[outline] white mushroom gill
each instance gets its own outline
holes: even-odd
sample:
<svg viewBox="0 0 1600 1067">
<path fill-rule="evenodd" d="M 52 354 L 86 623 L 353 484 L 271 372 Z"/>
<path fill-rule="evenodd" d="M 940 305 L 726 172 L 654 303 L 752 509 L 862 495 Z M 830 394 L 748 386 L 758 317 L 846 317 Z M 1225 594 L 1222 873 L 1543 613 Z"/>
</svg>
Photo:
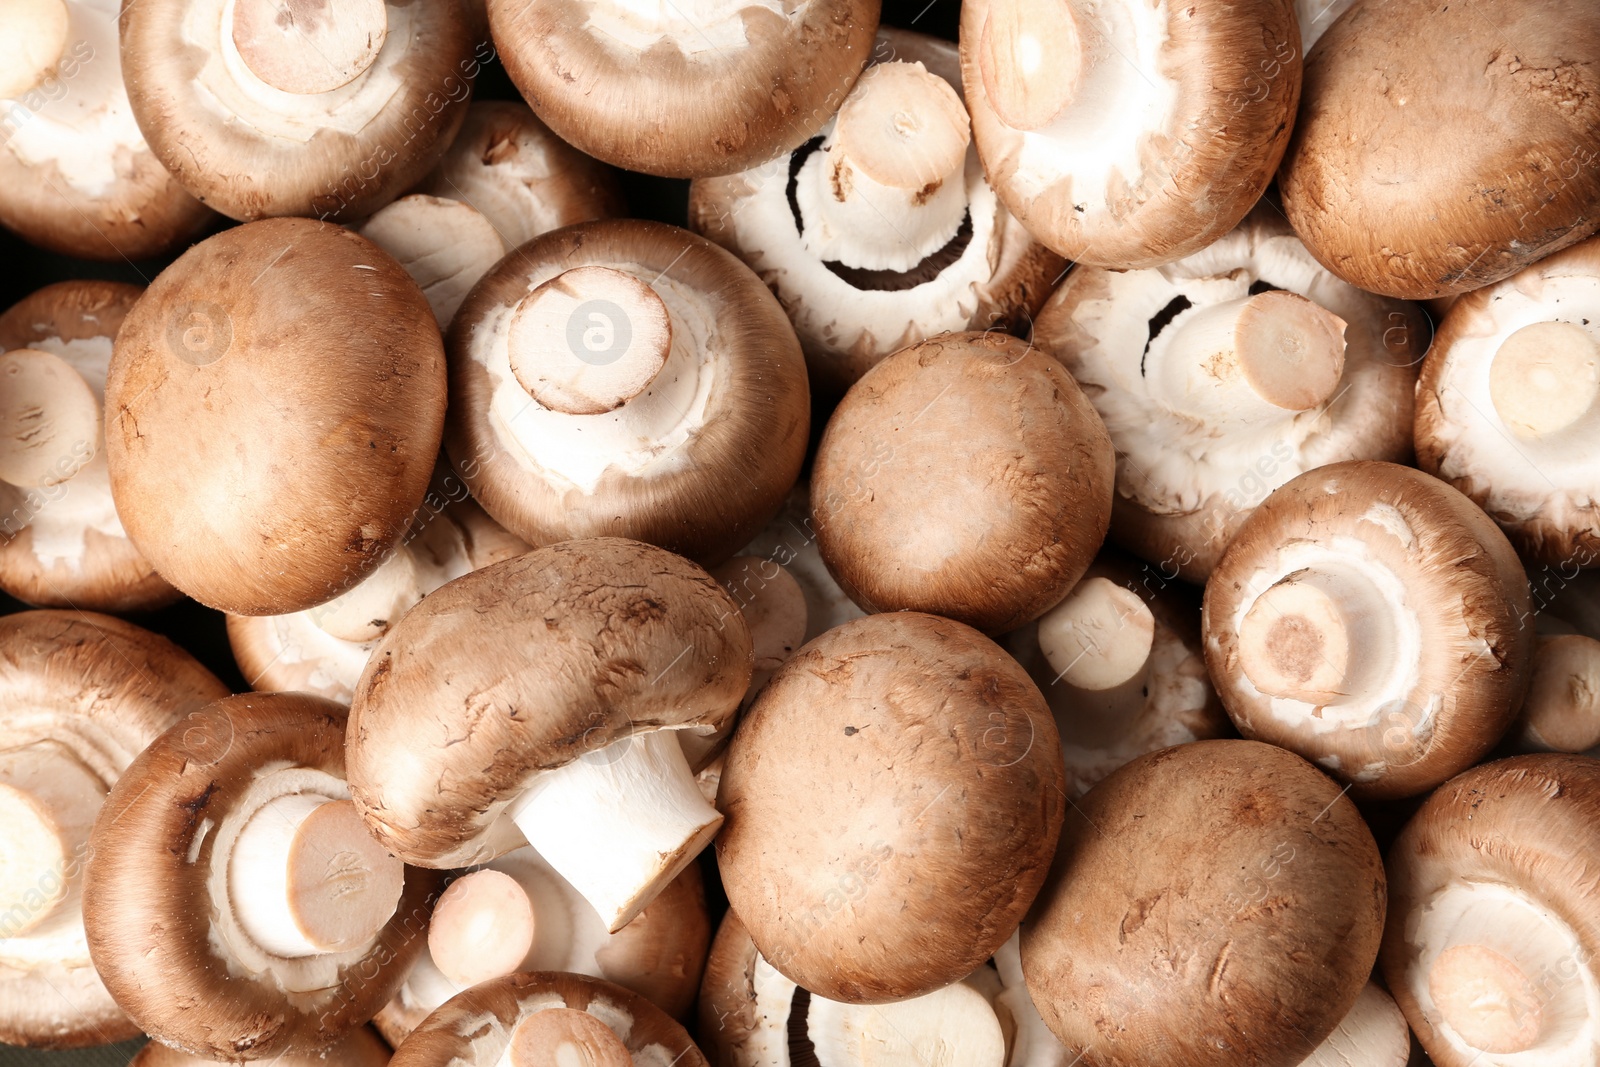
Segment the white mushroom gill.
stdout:
<svg viewBox="0 0 1600 1067">
<path fill-rule="evenodd" d="M 1410 1032 L 1404 1016 L 1392 998 L 1377 985 L 1370 981 L 1362 990 L 1355 1004 L 1336 1028 L 1298 1067 L 1407 1067 L 1411 1050 Z"/>
<path fill-rule="evenodd" d="M 70 16 L 64 0 L 11 0 L 6 9 L 6 34 L 0 41 L 0 98 L 13 98 L 37 88 L 53 76 L 66 51 L 69 40 Z"/>
<path fill-rule="evenodd" d="M 749 44 L 746 28 L 746 11 L 769 13 L 786 19 L 797 18 L 808 3 L 787 4 L 781 0 L 591 0 L 587 5 L 587 28 L 599 38 L 609 38 L 617 52 L 645 53 L 666 41 L 687 57 L 704 57 L 713 62 L 722 58 L 717 54 L 741 50 Z"/>
<path fill-rule="evenodd" d="M 478 280 L 506 254 L 508 247 L 490 221 L 473 206 L 460 200 L 415 194 L 402 197 L 379 210 L 361 226 L 358 232 L 398 260 L 423 291 L 442 330 L 447 328 L 464 298 Z"/>
</svg>

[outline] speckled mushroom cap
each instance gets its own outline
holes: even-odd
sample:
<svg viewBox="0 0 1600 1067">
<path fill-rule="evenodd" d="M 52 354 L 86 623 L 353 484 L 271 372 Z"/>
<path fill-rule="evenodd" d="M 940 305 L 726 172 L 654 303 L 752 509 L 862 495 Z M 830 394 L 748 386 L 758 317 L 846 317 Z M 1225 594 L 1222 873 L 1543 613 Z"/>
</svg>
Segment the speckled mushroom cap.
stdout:
<svg viewBox="0 0 1600 1067">
<path fill-rule="evenodd" d="M 1528 681 L 1534 646 L 1527 578 L 1510 544 L 1484 513 L 1445 483 L 1410 467 L 1365 461 L 1328 465 L 1300 476 L 1273 493 L 1245 523 L 1206 586 L 1203 621 L 1207 661 L 1219 695 L 1242 734 L 1294 750 L 1348 784 L 1357 798 L 1386 799 L 1420 794 L 1479 760 L 1492 749 L 1515 717 Z"/>
<path fill-rule="evenodd" d="M 1347 459 L 1409 460 L 1416 366 L 1427 347 L 1429 327 L 1414 305 L 1363 293 L 1321 268 L 1274 211 L 1265 207 L 1205 250 L 1159 269 L 1123 272 L 1076 266 L 1039 314 L 1033 341 L 1062 360 L 1104 420 L 1118 454 L 1111 540 L 1170 574 L 1201 583 L 1252 509 L 1272 490 L 1305 470 Z M 1298 295 L 1344 320 L 1343 369 L 1321 400 L 1303 409 L 1234 410 L 1225 418 L 1189 408 L 1183 393 L 1162 389 L 1165 357 L 1203 359 L 1203 346 L 1190 346 L 1183 330 L 1210 309 L 1275 289 Z"/>
<path fill-rule="evenodd" d="M 975 0 L 961 6 L 961 57 L 973 135 L 987 174 L 1004 203 L 1040 241 L 1076 262 L 1123 269 L 1156 266 L 1199 251 L 1234 228 L 1266 190 L 1283 155 L 1300 93 L 1302 56 L 1292 0 L 1172 2 L 1053 5 L 1030 0 Z"/>
<path fill-rule="evenodd" d="M 868 611 L 916 610 L 939 613 L 992 633 L 1014 629 L 1037 617 L 1068 592 L 1098 551 L 1109 521 L 1113 459 L 1110 440 L 1085 395 L 1055 360 L 1025 342 L 999 333 L 946 334 L 909 347 L 878 364 L 851 389 L 828 422 L 814 461 L 810 494 L 819 547 L 831 573 L 851 598 Z"/>
<path fill-rule="evenodd" d="M 791 4 L 770 0 L 699 0 L 648 11 L 611 0 L 554 0 L 536 5 L 496 0 L 488 5 L 492 33 L 509 76 L 540 118 L 558 135 L 589 155 L 636 172 L 683 178 L 733 173 L 785 154 L 815 134 L 847 94 L 871 51 L 879 16 L 879 0 L 805 0 Z"/>
<path fill-rule="evenodd" d="M 446 375 L 442 346 L 428 302 L 397 262 L 369 242 L 332 224 L 283 218 L 237 227 L 198 244 L 158 277 L 128 316 L 118 336 L 107 384 L 107 449 L 116 508 L 130 536 L 165 579 L 202 603 L 238 614 L 282 614 L 326 602 L 353 586 L 377 567 L 406 529 L 425 494 L 443 430 Z"/>
<path fill-rule="evenodd" d="M 27 611 L 0 620 L 0 751 L 16 756 L 36 746 L 57 746 L 106 791 L 147 744 L 185 715 L 227 694 L 227 688 L 189 655 L 163 638 L 119 619 L 87 612 Z M 0 943 L 0 1042 L 31 1047 L 68 1048 L 103 1044 L 136 1036 L 138 1029 L 117 1006 L 91 964 L 77 894 L 70 891 L 59 912 L 31 930 L 17 934 L 18 914 L 8 910 Z M 64 880 L 76 883 L 92 850 L 87 841 L 73 841 L 61 869 L 39 872 L 42 891 Z M 0 774 L 0 783 L 10 777 L 8 766 Z"/>
<path fill-rule="evenodd" d="M 1250 740 L 1213 740 L 1178 746 L 1138 758 L 1114 773 L 1078 802 L 1062 833 L 1057 868 L 1022 934 L 1022 962 L 1027 984 L 1045 1021 L 1071 1051 L 1094 1063 L 1181 1067 L 1292 1067 L 1333 1031 L 1356 1001 L 1376 959 L 1385 911 L 1385 875 L 1376 844 L 1353 804 L 1332 781 L 1289 752 Z"/>
<path fill-rule="evenodd" d="M 682 1026 L 643 997 L 601 979 L 560 972 L 518 973 L 482 984 L 458 995 L 428 1017 L 396 1051 L 392 1067 L 494 1067 L 506 1053 L 517 1027 L 540 1012 L 564 1010 L 585 1013 L 613 1032 L 637 1067 L 708 1067 L 706 1060 Z"/>
<path fill-rule="evenodd" d="M 610 220 L 565 228 L 526 244 L 489 273 L 463 304 L 450 331 L 451 398 L 447 434 L 449 457 L 488 514 L 535 546 L 575 537 L 617 535 L 659 544 L 710 566 L 722 561 L 755 535 L 780 506 L 802 466 L 809 428 L 809 396 L 803 356 L 782 309 L 756 276 L 732 255 L 688 231 L 641 220 Z M 638 396 L 600 414 L 571 414 L 537 401 L 513 371 L 511 337 L 521 309 L 541 287 L 578 268 L 593 268 L 637 282 L 663 306 L 670 326 L 670 350 L 660 370 Z M 564 335 L 571 353 L 538 351 L 542 359 L 592 362 L 612 355 L 581 350 L 592 322 L 616 343 L 642 327 L 618 303 L 598 299 L 576 305 Z"/>
<path fill-rule="evenodd" d="M 866 617 L 837 627 L 802 648 L 768 681 L 730 743 L 717 799 L 726 819 L 716 845 L 719 867 L 730 900 L 764 957 L 783 975 L 819 995 L 850 1003 L 879 1003 L 928 993 L 969 975 L 1012 934 L 1043 882 L 1061 822 L 1066 786 L 1054 723 L 1035 685 L 998 646 L 963 624 L 919 613 L 904 612 Z"/>
<path fill-rule="evenodd" d="M 330 1049 L 313 1053 L 287 1052 L 271 1060 L 273 1067 L 384 1067 L 390 1061 L 391 1049 L 371 1028 L 364 1026 L 351 1031 Z M 129 1063 L 127 1067 L 194 1067 L 227 1062 L 193 1056 L 151 1040 Z"/>
<path fill-rule="evenodd" d="M 1494 6 L 1492 18 L 1476 5 L 1442 0 L 1401 0 L 1358 6 L 1327 31 L 1307 65 L 1304 102 L 1281 175 L 1284 211 L 1315 256 L 1340 277 L 1367 290 L 1410 299 L 1439 297 L 1485 286 L 1591 234 L 1600 223 L 1600 173 L 1593 165 L 1593 145 L 1600 134 L 1600 7 L 1552 0 L 1519 0 Z M 1449 151 L 1417 151 L 1441 130 L 1449 130 Z"/>
</svg>

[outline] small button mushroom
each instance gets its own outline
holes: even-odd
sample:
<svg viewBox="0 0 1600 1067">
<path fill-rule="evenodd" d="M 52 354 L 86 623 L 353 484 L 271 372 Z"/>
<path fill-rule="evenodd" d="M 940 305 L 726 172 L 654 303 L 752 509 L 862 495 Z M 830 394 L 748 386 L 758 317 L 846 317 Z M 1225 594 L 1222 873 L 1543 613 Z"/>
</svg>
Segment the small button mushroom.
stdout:
<svg viewBox="0 0 1600 1067">
<path fill-rule="evenodd" d="M 871 366 L 895 350 L 943 332 L 1031 320 L 1066 262 L 1034 241 L 1000 202 L 982 174 L 961 97 L 959 60 L 953 43 L 904 30 L 881 28 L 873 60 L 833 120 L 787 158 L 728 176 L 698 180 L 690 187 L 691 226 L 735 253 L 772 287 L 795 325 L 818 387 L 840 395 Z"/>
<path fill-rule="evenodd" d="M 227 694 L 227 688 L 190 656 L 161 637 L 117 619 L 88 612 L 27 611 L 0 618 L 0 1042 L 40 1048 L 75 1048 L 131 1038 L 139 1029 L 123 1015 L 92 966 L 83 928 L 83 869 L 90 855 L 89 832 L 107 792 L 146 745 L 184 716 Z"/>
<path fill-rule="evenodd" d="M 390 1047 L 370 1028 L 363 1026 L 351 1031 L 329 1049 L 312 1053 L 285 1052 L 271 1059 L 272 1067 L 386 1067 L 391 1057 Z M 213 1064 L 219 1065 L 235 1061 L 209 1059 L 190 1055 L 151 1040 L 129 1062 L 128 1067 L 204 1067 Z"/>
<path fill-rule="evenodd" d="M 279 218 L 240 226 L 199 243 L 161 273 L 128 315 L 118 335 L 107 381 L 107 446 L 113 497 L 127 533 L 165 579 L 203 604 L 236 614 L 285 614 L 326 602 L 359 583 L 386 559 L 423 499 L 443 431 L 446 379 L 442 342 L 426 300 L 400 265 L 370 242 L 329 223 Z"/>
<path fill-rule="evenodd" d="M 1414 306 L 1360 292 L 1322 269 L 1281 221 L 1265 208 L 1206 250 L 1161 270 L 1117 272 L 1079 266 L 1070 273 L 1035 322 L 1033 341 L 1060 359 L 1092 400 L 1118 451 L 1111 539 L 1168 573 L 1203 582 L 1250 510 L 1275 488 L 1305 470 L 1346 459 L 1408 460 L 1416 365 L 1427 343 L 1428 325 Z"/>
<path fill-rule="evenodd" d="M 1299 1062 L 1298 1067 L 1407 1067 L 1411 1051 L 1411 1035 L 1404 1016 L 1389 994 L 1370 980 L 1363 988 L 1354 1005 L 1335 1029 L 1310 1056 Z"/>
<path fill-rule="evenodd" d="M 1594 920 L 1592 858 L 1600 847 L 1600 762 L 1578 755 L 1542 754 L 1516 757 L 1473 768 L 1434 792 L 1409 822 L 1389 854 L 1391 908 L 1381 956 L 1384 978 L 1425 1050 L 1436 1067 L 1508 1067 L 1536 1062 L 1541 1067 L 1579 1067 L 1593 1062 L 1600 983 L 1595 963 L 1600 943 Z"/>
<path fill-rule="evenodd" d="M 730 254 L 687 231 L 640 220 L 610 220 L 569 227 L 526 244 L 486 276 L 459 310 L 450 338 L 451 392 L 447 446 L 451 460 L 487 512 L 535 546 L 575 537 L 621 535 L 661 545 L 711 566 L 721 562 L 758 532 L 779 507 L 800 472 L 808 436 L 809 400 L 803 357 L 782 309 L 753 273 Z"/>
<path fill-rule="evenodd" d="M 1021 954 L 1026 983 L 1045 1022 L 1071 1051 L 1104 1063 L 1137 1063 L 1149 1067 L 1275 1067 L 1296 1064 L 1332 1033 L 1356 1002 L 1375 962 L 1385 914 L 1385 874 L 1377 846 L 1353 804 L 1334 783 L 1292 753 L 1256 741 L 1214 740 L 1181 745 L 1141 757 L 1114 772 L 1080 801 L 1064 829 L 1053 875 L 1022 933 Z"/>
<path fill-rule="evenodd" d="M 805 646 L 771 679 L 742 721 L 729 747 L 717 803 L 728 818 L 716 843 L 719 867 L 730 902 L 764 956 L 779 972 L 820 996 L 846 1003 L 881 1003 L 925 994 L 964 978 L 988 959 L 1015 929 L 1044 879 L 1064 808 L 1066 786 L 1055 728 L 1043 699 L 1024 671 L 994 643 L 961 623 L 917 613 L 874 615 L 837 627 Z"/>
<path fill-rule="evenodd" d="M 142 1029 L 164 1043 L 209 1059 L 270 1059 L 284 1052 L 315 1052 L 369 1020 L 393 994 L 425 944 L 421 933 L 437 878 L 430 872 L 406 869 L 364 830 L 344 777 L 345 708 L 307 694 L 252 694 L 221 699 L 172 726 L 136 759 L 108 797 L 89 840 L 93 856 L 83 888 L 85 925 L 93 962 L 118 1003 Z"/>
<path fill-rule="evenodd" d="M 1303 105 L 1280 176 L 1284 213 L 1319 261 L 1350 283 L 1374 292 L 1415 300 L 1465 292 L 1497 281 L 1593 232 L 1600 223 L 1600 171 L 1589 164 L 1600 123 L 1600 7 L 1557 0 L 1522 0 L 1496 7 L 1496 17 L 1486 21 L 1469 5 L 1408 1 L 1357 5 L 1326 31 L 1306 67 Z M 1437 152 L 1417 150 L 1444 132 L 1452 148 Z"/>
<path fill-rule="evenodd" d="M 1004 203 L 1041 242 L 1075 262 L 1122 269 L 1153 267 L 1196 253 L 1234 228 L 1267 189 L 1288 142 L 1301 83 L 1301 56 L 1292 0 L 1249 0 L 1245 2 L 1060 4 L 1044 0 L 971 0 L 961 8 L 961 62 L 974 139 L 990 180 Z"/>
<path fill-rule="evenodd" d="M 519 846 L 518 833 L 600 913 L 607 930 L 619 931 L 694 859 L 715 834 L 723 819 L 700 795 L 677 734 L 686 731 L 716 736 L 730 730 L 751 672 L 751 639 L 734 601 L 703 570 L 658 548 L 612 537 L 569 541 L 475 571 L 433 592 L 384 634 L 353 696 L 350 726 L 350 778 L 357 803 L 376 836 L 407 862 L 444 869 L 488 861 Z"/>
<path fill-rule="evenodd" d="M 1577 753 L 1586 752 L 1600 745 L 1600 640 L 1578 633 L 1539 636 L 1533 658 L 1530 685 L 1517 720 L 1507 737 L 1517 749 Z"/>
<path fill-rule="evenodd" d="M 1349 462 L 1310 470 L 1276 491 L 1247 520 L 1206 586 L 1202 621 L 1207 661 L 1219 695 L 1241 734 L 1294 750 L 1346 783 L 1359 799 L 1391 799 L 1425 792 L 1484 757 L 1509 728 L 1524 695 L 1533 656 L 1533 633 L 1522 622 L 1531 614 L 1527 577 L 1507 540 L 1480 509 L 1444 483 L 1411 468 L 1376 462 Z"/>
<path fill-rule="evenodd" d="M 1110 438 L 1081 390 L 1055 360 L 1024 342 L 995 332 L 939 336 L 904 349 L 875 366 L 844 398 L 827 424 L 814 461 L 810 492 L 819 547 L 830 572 L 857 604 L 869 611 L 917 610 L 945 615 L 991 633 L 1009 631 L 1036 618 L 1070 591 L 1099 549 L 1109 523 L 1113 460 Z"/>
<path fill-rule="evenodd" d="M 189 191 L 223 214 L 242 221 L 285 215 L 348 218 L 369 215 L 421 179 L 448 147 L 460 127 L 485 48 L 475 55 L 471 18 L 461 0 L 417 4 L 390 0 L 343 0 L 337 5 L 297 6 L 288 18 L 280 0 L 156 0 L 127 7 L 121 22 L 121 53 L 132 111 L 157 156 Z"/>
</svg>

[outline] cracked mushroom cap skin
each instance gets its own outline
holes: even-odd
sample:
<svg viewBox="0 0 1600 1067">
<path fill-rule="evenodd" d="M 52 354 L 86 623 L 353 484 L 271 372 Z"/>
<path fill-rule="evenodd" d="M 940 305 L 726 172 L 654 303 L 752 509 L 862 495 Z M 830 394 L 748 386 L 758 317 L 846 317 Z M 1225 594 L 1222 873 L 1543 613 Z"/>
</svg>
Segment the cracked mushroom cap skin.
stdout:
<svg viewBox="0 0 1600 1067">
<path fill-rule="evenodd" d="M 1334 273 L 1362 289 L 1408 299 L 1443 297 L 1489 285 L 1591 234 L 1600 223 L 1600 175 L 1593 166 L 1593 146 L 1600 133 L 1600 8 L 1555 0 L 1525 0 L 1491 5 L 1440 0 L 1360 4 L 1326 31 L 1306 67 L 1304 102 L 1280 176 L 1285 214 L 1315 256 Z M 1417 150 L 1446 128 L 1451 133 L 1448 153 Z"/>
<path fill-rule="evenodd" d="M 1023 670 L 995 644 L 964 624 L 917 612 L 868 616 L 835 628 L 802 648 L 773 676 L 744 717 L 729 747 L 717 800 L 727 819 L 716 842 L 719 868 L 729 899 L 764 956 L 780 973 L 822 997 L 848 1003 L 881 1003 L 925 994 L 964 978 L 987 960 L 1014 931 L 1044 880 L 1065 808 L 1066 785 L 1056 729 L 1041 695 Z"/>
<path fill-rule="evenodd" d="M 698 0 L 649 12 L 612 0 L 559 0 L 533 5 L 507 0 L 488 3 L 490 23 L 502 63 L 523 97 L 556 134 L 590 156 L 626 169 L 664 177 L 691 178 L 739 172 L 786 153 L 813 136 L 840 105 L 869 57 L 879 20 L 879 0 L 804 0 L 790 5 L 773 0 Z"/>
<path fill-rule="evenodd" d="M 690 232 L 644 220 L 608 220 L 564 228 L 521 247 L 482 280 L 459 310 L 449 334 L 451 394 L 446 443 L 451 460 L 485 510 L 508 529 L 536 546 L 576 537 L 621 536 L 650 542 L 713 567 L 751 539 L 778 510 L 801 470 L 809 431 L 810 400 L 803 355 L 781 307 L 752 272 L 729 253 Z M 660 304 L 668 326 L 665 362 L 637 394 L 598 414 L 572 414 L 542 400 L 522 383 L 518 367 L 607 369 L 633 357 L 605 347 L 644 332 L 649 302 Z M 523 320 L 545 293 L 583 299 L 590 283 L 569 285 L 559 279 L 579 269 L 638 289 L 627 309 L 603 292 L 575 305 L 555 343 L 513 342 Z"/>
<path fill-rule="evenodd" d="M 1378 849 L 1355 807 L 1334 782 L 1291 753 L 1257 741 L 1217 740 L 1181 745 L 1141 757 L 1115 772 L 1087 795 L 1064 827 L 1053 875 L 1022 933 L 1022 968 L 1040 1013 L 1057 1036 L 1090 1067 L 1293 1067 L 1313 1052 L 1354 1006 L 1376 959 L 1385 913 L 1385 875 Z"/>
<path fill-rule="evenodd" d="M 1098 410 L 1117 449 L 1117 474 L 1110 539 L 1171 575 L 1202 584 L 1251 510 L 1273 489 L 1306 470 L 1350 458 L 1409 462 L 1416 372 L 1430 337 L 1427 320 L 1416 306 L 1359 291 L 1322 268 L 1272 209 L 1254 211 L 1241 226 L 1201 252 L 1159 269 L 1117 272 L 1082 266 L 1073 268 L 1034 323 L 1033 341 L 1060 359 Z M 1342 369 L 1288 407 L 1270 401 L 1203 406 L 1213 384 L 1203 374 L 1213 353 L 1203 326 L 1226 307 L 1280 290 L 1289 295 L 1290 311 L 1316 317 L 1318 308 L 1344 321 L 1343 344 L 1324 354 L 1331 361 L 1342 351 Z"/>
<path fill-rule="evenodd" d="M 1535 643 L 1527 578 L 1509 542 L 1488 517 L 1460 493 L 1425 473 L 1393 464 L 1353 461 L 1308 471 L 1272 494 L 1246 522 L 1206 586 L 1202 621 L 1207 661 L 1219 695 L 1242 735 L 1289 748 L 1348 784 L 1357 799 L 1392 799 L 1422 794 L 1485 757 L 1514 721 L 1530 677 Z"/>
<path fill-rule="evenodd" d="M 270 1059 L 286 1052 L 312 1052 L 327 1047 L 371 1018 L 391 997 L 425 944 L 426 915 L 439 878 L 431 872 L 406 867 L 391 916 L 352 946 L 289 955 L 263 944 L 245 906 L 247 893 L 260 879 L 246 883 L 233 868 L 250 841 L 252 823 L 284 801 L 347 801 L 344 742 L 346 709 L 306 694 L 248 694 L 222 699 L 186 717 L 150 744 L 110 793 L 89 842 L 94 856 L 85 884 L 85 924 L 95 965 L 117 1002 L 146 1033 L 189 1054 L 228 1061 Z M 332 864 L 355 852 L 340 851 L 327 865 L 330 876 L 359 887 L 350 868 L 339 875 Z"/>
<path fill-rule="evenodd" d="M 448 148 L 465 115 L 473 81 L 492 48 L 471 39 L 471 21 L 459 0 L 370 0 L 336 5 L 330 0 L 297 5 L 291 23 L 276 23 L 278 7 L 269 0 L 155 0 L 125 5 L 121 15 L 121 61 L 134 116 L 156 155 L 184 187 L 212 208 L 241 222 L 285 214 L 344 220 L 370 214 L 422 179 Z"/>
<path fill-rule="evenodd" d="M 385 1067 L 391 1056 L 391 1048 L 369 1027 L 363 1026 L 351 1031 L 330 1049 L 314 1053 L 287 1052 L 271 1060 L 274 1067 Z M 127 1067 L 199 1067 L 230 1062 L 193 1056 L 151 1040 L 129 1063 Z"/>
<path fill-rule="evenodd" d="M 1026 342 L 998 333 L 947 334 L 909 347 L 878 364 L 852 388 L 830 418 L 813 462 L 811 498 L 819 547 L 830 572 L 856 603 L 869 612 L 912 610 L 941 614 L 990 633 L 1006 633 L 1038 617 L 1070 591 L 1100 548 L 1109 523 L 1114 462 L 1110 438 L 1087 398 L 1057 361 Z"/>
<path fill-rule="evenodd" d="M 157 574 L 127 536 L 113 504 L 104 449 L 97 440 L 93 457 L 85 464 L 77 451 L 65 459 L 78 469 L 65 482 L 21 491 L 0 525 L 0 587 L 17 598 L 37 606 L 124 612 L 154 609 L 176 600 L 180 594 Z M 87 280 L 57 283 L 38 290 L 0 315 L 0 353 L 20 349 L 51 352 L 67 361 L 102 398 L 114 340 L 122 321 L 143 290 L 134 285 Z"/>
<path fill-rule="evenodd" d="M 961 61 L 974 138 L 985 169 L 1003 202 L 1039 240 L 1069 260 L 1117 269 L 1150 268 L 1196 253 L 1234 228 L 1267 189 L 1285 151 L 1300 94 L 1302 56 L 1292 0 L 1224 0 L 1049 4 L 1031 0 L 973 0 L 961 7 Z"/>
<path fill-rule="evenodd" d="M 128 534 L 165 579 L 201 603 L 238 615 L 284 614 L 321 604 L 346 591 L 375 570 L 404 532 L 422 501 L 439 451 L 444 419 L 446 371 L 441 339 L 426 299 L 398 263 L 367 240 L 329 223 L 278 218 L 233 228 L 196 246 L 159 275 L 128 316 L 117 339 L 106 390 L 106 432 L 113 496 Z"/>
<path fill-rule="evenodd" d="M 49 763 L 61 760 L 53 776 L 58 789 L 76 786 L 93 793 L 95 806 L 144 747 L 182 717 L 228 694 L 225 686 L 185 652 L 162 637 L 115 618 L 82 611 L 26 611 L 0 619 L 0 792 L 27 800 L 31 792 L 23 761 L 31 750 Z M 52 812 L 58 833 L 77 823 L 81 839 L 60 841 L 65 854 L 43 866 L 29 891 L 0 908 L 0 1043 L 38 1048 L 76 1048 L 132 1038 L 139 1030 L 119 1009 L 91 964 L 83 930 L 80 886 L 93 812 Z M 8 847 L 8 886 L 13 888 L 27 858 Z M 7 804 L 6 836 L 20 831 L 14 806 Z M 82 801 L 81 792 L 60 799 Z"/>
</svg>

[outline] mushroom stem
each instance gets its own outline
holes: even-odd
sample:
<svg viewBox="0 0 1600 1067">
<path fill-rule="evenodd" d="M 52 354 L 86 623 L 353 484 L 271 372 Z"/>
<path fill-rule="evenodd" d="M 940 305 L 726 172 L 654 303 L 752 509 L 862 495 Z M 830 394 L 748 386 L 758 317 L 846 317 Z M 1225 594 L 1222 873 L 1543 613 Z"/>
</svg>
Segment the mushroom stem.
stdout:
<svg viewBox="0 0 1600 1067">
<path fill-rule="evenodd" d="M 545 1008 L 526 1016 L 514 1030 L 510 1044 L 500 1062 L 500 1067 L 632 1067 L 635 1061 L 618 1035 L 595 1016 L 583 1011 L 567 1008 Z"/>
<path fill-rule="evenodd" d="M 1358 691 L 1365 670 L 1381 662 L 1393 629 L 1390 606 L 1370 580 L 1359 574 L 1333 568 L 1305 569 L 1286 576 L 1254 600 L 1242 620 L 1238 642 L 1239 665 L 1250 682 L 1262 693 L 1321 705 L 1336 703 Z"/>
<path fill-rule="evenodd" d="M 1600 745 L 1600 642 L 1580 633 L 1541 638 L 1535 654 L 1532 681 L 1515 734 L 1519 747 L 1579 754 Z"/>
<path fill-rule="evenodd" d="M 0 99 L 15 99 L 37 88 L 50 78 L 63 56 L 70 32 L 70 16 L 64 0 L 11 0 L 4 7 L 5 32 L 0 35 Z"/>
<path fill-rule="evenodd" d="M 928 1064 L 959 1064 L 963 1067 L 1004 1067 L 1007 1043 L 998 1017 L 987 996 L 969 984 L 958 982 L 926 995 L 889 1004 L 871 1005 L 846 1004 L 813 995 L 807 1016 L 807 1030 L 821 1067 L 870 1064 L 874 1067 L 924 1067 Z"/>
<path fill-rule="evenodd" d="M 970 137 L 969 116 L 953 87 L 918 63 L 895 61 L 867 68 L 839 111 L 833 130 L 797 174 L 795 194 L 803 224 L 802 243 L 817 258 L 867 270 L 908 270 L 952 240 L 966 213 L 965 164 Z"/>
<path fill-rule="evenodd" d="M 1573 323 L 1552 321 L 1529 324 L 1511 334 L 1499 348 L 1490 366 L 1490 396 L 1498 414 L 1511 431 L 1524 439 L 1554 435 L 1582 419 L 1593 407 L 1600 392 L 1600 348 L 1591 332 Z"/>
<path fill-rule="evenodd" d="M 1508 1054 L 1526 1051 L 1538 1044 L 1543 1028 L 1543 1010 L 1537 990 L 1517 962 L 1483 945 L 1459 944 L 1445 950 L 1436 958 L 1428 972 L 1429 992 L 1445 1023 L 1472 1047 L 1486 1053 Z"/>
<path fill-rule="evenodd" d="M 1055 0 L 1017 0 L 1011 3 L 993 5 L 982 31 L 977 51 L 980 76 L 987 100 L 999 118 L 1010 127 L 1021 130 L 1039 130 L 1053 123 L 1080 95 L 1086 75 L 1096 60 L 1086 47 L 1100 36 L 1096 32 L 1082 33 L 1072 6 Z"/>
<path fill-rule="evenodd" d="M 376 641 L 407 611 L 422 599 L 424 592 L 416 561 L 408 547 L 402 544 L 396 548 L 373 573 L 347 592 L 307 612 L 313 622 L 326 633 L 338 639 L 358 643 Z"/>
<path fill-rule="evenodd" d="M 231 39 L 246 67 L 266 84 L 287 93 L 309 95 L 329 92 L 352 82 L 372 66 L 386 41 L 388 24 L 386 0 L 344 0 L 307 3 L 303 0 L 234 0 Z"/>
<path fill-rule="evenodd" d="M 100 445 L 101 411 L 99 400 L 84 378 L 60 356 L 42 351 L 21 348 L 0 356 L 0 466 L 0 480 L 25 488 L 54 485 L 67 480 L 92 459 Z"/>
<path fill-rule="evenodd" d="M 429 955 L 440 972 L 458 987 L 463 989 L 517 971 L 533 946 L 536 921 L 533 904 L 524 888 L 512 877 L 498 870 L 482 869 L 456 880 L 441 896 L 431 916 L 428 935 Z"/>
<path fill-rule="evenodd" d="M 1156 629 L 1155 618 L 1140 595 L 1101 576 L 1081 581 L 1067 597 L 1038 620 L 1039 649 L 1055 674 L 1053 682 L 1071 692 L 1072 728 L 1064 731 L 1063 742 L 1083 746 L 1106 745 L 1122 734 L 1130 718 L 1144 706 Z"/>
<path fill-rule="evenodd" d="M 0 754 L 0 871 L 0 938 L 16 937 L 42 925 L 82 886 L 78 850 L 84 845 L 104 799 L 105 783 L 65 746 L 53 741 L 43 741 Z"/>
<path fill-rule="evenodd" d="M 658 730 L 629 736 L 571 762 L 540 773 L 531 786 L 507 810 L 531 846 L 592 905 L 613 934 L 636 916 L 713 839 L 724 818 L 701 795 L 674 731 Z"/>
</svg>

